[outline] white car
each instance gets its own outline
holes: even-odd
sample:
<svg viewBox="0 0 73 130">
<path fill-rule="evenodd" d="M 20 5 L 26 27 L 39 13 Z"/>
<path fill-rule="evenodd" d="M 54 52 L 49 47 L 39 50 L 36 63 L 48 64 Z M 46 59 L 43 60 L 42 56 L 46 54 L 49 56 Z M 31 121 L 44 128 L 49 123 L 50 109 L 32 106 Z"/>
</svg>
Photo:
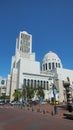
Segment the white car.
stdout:
<svg viewBox="0 0 73 130">
<path fill-rule="evenodd" d="M 11 104 L 9 105 L 19 105 L 23 104 L 19 101 L 14 101 L 9 103 Z"/>
</svg>

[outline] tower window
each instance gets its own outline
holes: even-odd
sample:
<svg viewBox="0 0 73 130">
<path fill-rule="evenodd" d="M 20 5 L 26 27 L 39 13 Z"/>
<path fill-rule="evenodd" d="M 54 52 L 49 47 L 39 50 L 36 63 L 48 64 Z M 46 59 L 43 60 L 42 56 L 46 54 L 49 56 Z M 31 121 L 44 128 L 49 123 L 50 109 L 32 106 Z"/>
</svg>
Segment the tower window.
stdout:
<svg viewBox="0 0 73 130">
<path fill-rule="evenodd" d="M 58 63 L 58 67 L 60 68 L 60 63 Z"/>
<path fill-rule="evenodd" d="M 45 67 L 43 63 L 43 69 L 45 72 Z"/>
<path fill-rule="evenodd" d="M 56 64 L 56 69 L 57 67 L 57 62 Z"/>
<path fill-rule="evenodd" d="M 45 64 L 46 66 L 46 71 L 47 69 L 47 64 Z"/>
<path fill-rule="evenodd" d="M 51 63 L 49 63 L 49 69 L 51 69 Z"/>
<path fill-rule="evenodd" d="M 53 61 L 52 65 L 52 69 L 54 69 L 55 68 L 54 63 Z"/>
</svg>

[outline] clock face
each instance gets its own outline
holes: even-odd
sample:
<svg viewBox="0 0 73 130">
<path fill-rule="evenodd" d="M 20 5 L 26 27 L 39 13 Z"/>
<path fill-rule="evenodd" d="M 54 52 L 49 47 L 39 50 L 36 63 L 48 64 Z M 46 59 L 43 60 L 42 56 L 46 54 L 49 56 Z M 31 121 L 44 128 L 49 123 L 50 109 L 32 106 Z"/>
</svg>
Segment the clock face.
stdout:
<svg viewBox="0 0 73 130">
<path fill-rule="evenodd" d="M 4 85 L 5 81 L 6 80 L 1 80 L 1 84 Z"/>
</svg>

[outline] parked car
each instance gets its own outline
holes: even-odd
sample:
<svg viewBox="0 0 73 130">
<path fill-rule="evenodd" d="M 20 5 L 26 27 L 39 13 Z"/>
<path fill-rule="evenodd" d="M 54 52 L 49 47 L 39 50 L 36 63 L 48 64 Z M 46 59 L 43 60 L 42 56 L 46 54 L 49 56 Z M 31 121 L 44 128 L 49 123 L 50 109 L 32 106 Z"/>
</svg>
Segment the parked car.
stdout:
<svg viewBox="0 0 73 130">
<path fill-rule="evenodd" d="M 34 101 L 30 100 L 28 103 L 30 104 L 28 105 L 36 105 L 40 103 L 38 101 Z"/>
<path fill-rule="evenodd" d="M 14 101 L 10 102 L 10 105 L 19 105 L 23 104 L 19 101 Z"/>
<path fill-rule="evenodd" d="M 2 101 L 0 101 L 0 105 L 4 105 L 5 103 Z"/>
</svg>

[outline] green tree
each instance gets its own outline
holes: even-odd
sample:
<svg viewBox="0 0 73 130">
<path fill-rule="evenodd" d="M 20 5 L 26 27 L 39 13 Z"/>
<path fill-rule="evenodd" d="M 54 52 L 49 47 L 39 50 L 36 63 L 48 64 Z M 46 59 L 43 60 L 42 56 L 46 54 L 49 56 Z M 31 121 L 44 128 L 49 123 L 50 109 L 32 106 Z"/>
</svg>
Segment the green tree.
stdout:
<svg viewBox="0 0 73 130">
<path fill-rule="evenodd" d="M 19 90 L 15 90 L 14 94 L 13 92 L 14 100 L 17 100 L 17 102 L 22 95 L 20 91 Z"/>
<path fill-rule="evenodd" d="M 26 100 L 27 97 L 27 100 L 32 99 L 34 96 L 35 95 L 34 88 L 33 88 L 29 86 L 25 86 L 27 87 L 23 86 L 23 90 L 22 94 Z"/>
<path fill-rule="evenodd" d="M 38 98 L 43 97 L 43 99 L 45 95 L 44 92 L 43 88 L 39 86 L 36 90 L 36 91 Z"/>
<path fill-rule="evenodd" d="M 5 101 L 7 98 L 6 93 L 3 93 L 1 97 L 0 97 L 5 103 Z"/>
</svg>

